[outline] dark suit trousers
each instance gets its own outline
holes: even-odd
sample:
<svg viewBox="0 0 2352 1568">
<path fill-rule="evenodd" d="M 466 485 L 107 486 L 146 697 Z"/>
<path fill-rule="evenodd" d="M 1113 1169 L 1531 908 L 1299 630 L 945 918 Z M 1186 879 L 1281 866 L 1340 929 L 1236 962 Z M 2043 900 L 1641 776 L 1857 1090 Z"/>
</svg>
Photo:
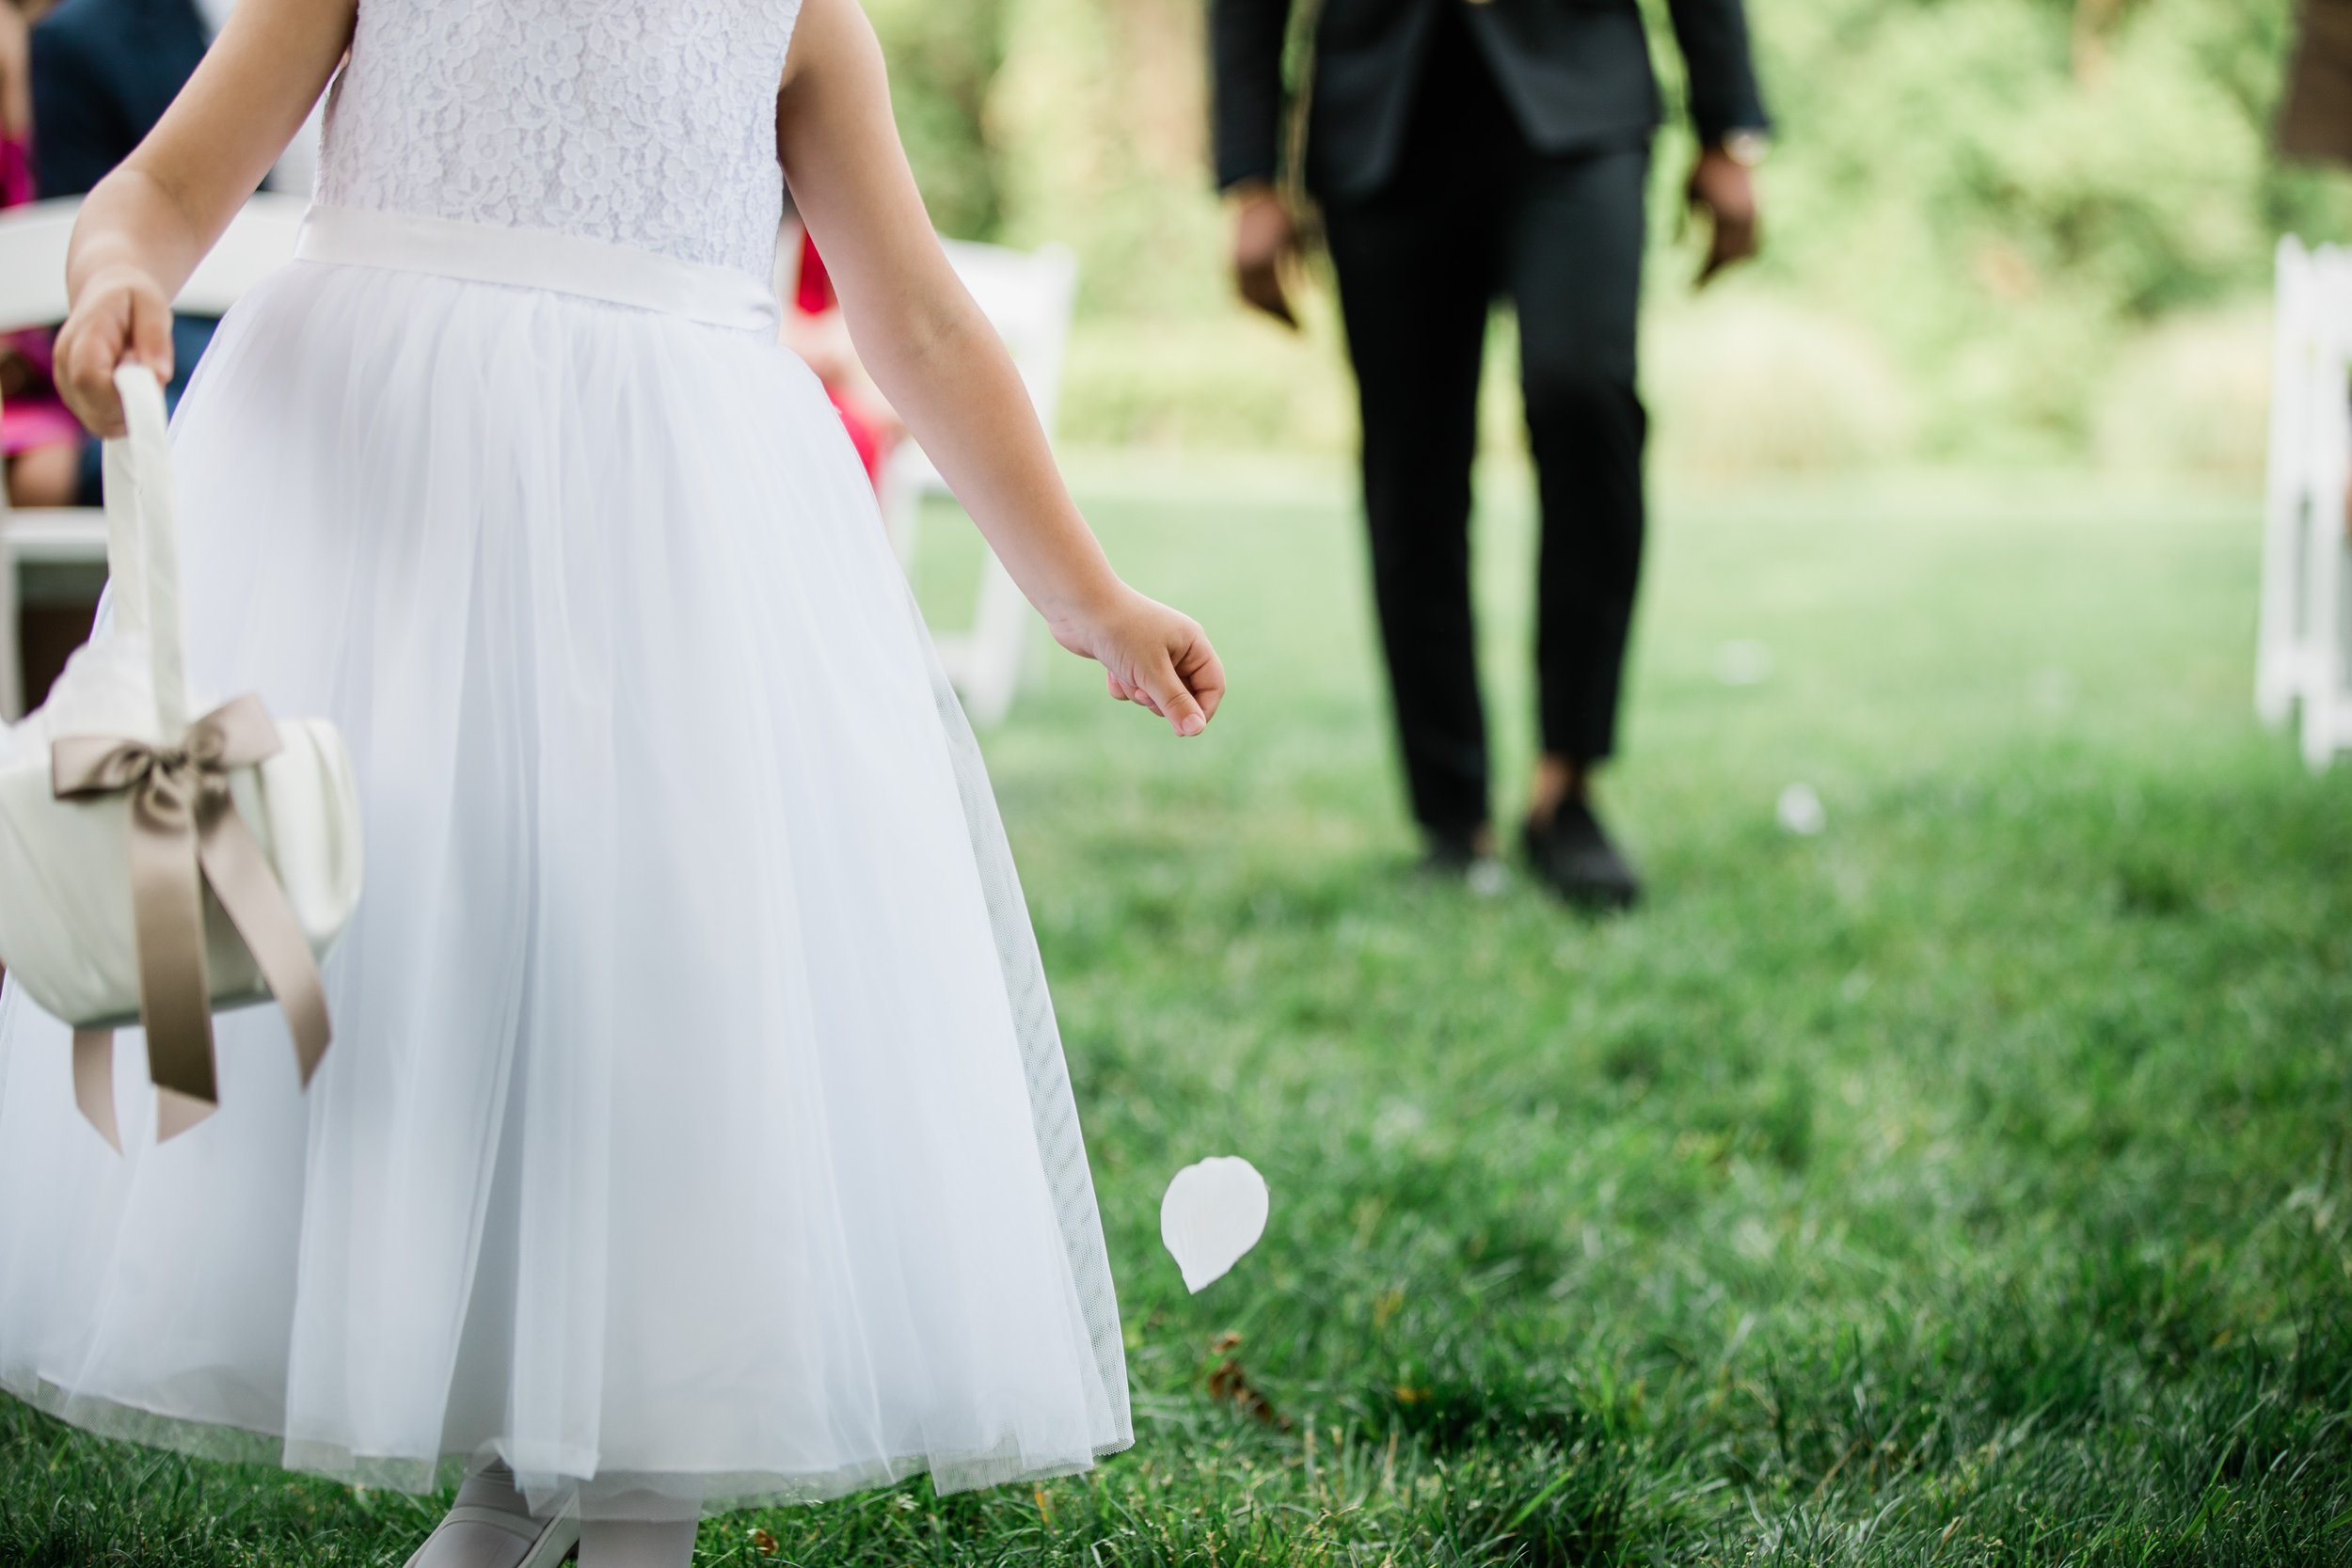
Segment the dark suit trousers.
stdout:
<svg viewBox="0 0 2352 1568">
<path fill-rule="evenodd" d="M 1642 465 L 1646 419 L 1636 391 L 1636 326 L 1645 231 L 1648 140 L 1549 156 L 1530 149 L 1460 18 L 1450 8 L 1436 35 L 1396 174 L 1372 196 L 1327 208 L 1325 218 L 1360 399 L 1365 494 L 1376 603 L 1414 812 L 1427 829 L 1455 832 L 1487 820 L 1488 769 L 1471 610 L 1469 531 L 1480 371 L 1490 307 L 1499 296 L 1514 304 L 1519 328 L 1523 395 L 1542 510 L 1536 650 L 1544 750 L 1586 764 L 1611 754 L 1645 529 Z"/>
</svg>

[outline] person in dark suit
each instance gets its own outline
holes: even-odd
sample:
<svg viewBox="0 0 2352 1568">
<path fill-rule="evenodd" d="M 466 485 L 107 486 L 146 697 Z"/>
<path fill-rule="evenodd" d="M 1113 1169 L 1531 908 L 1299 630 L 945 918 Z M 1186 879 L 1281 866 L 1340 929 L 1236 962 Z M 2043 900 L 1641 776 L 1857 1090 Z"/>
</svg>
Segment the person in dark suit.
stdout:
<svg viewBox="0 0 2352 1568">
<path fill-rule="evenodd" d="M 85 195 L 143 139 L 190 76 L 208 45 L 213 27 L 190 0 L 65 0 L 35 25 L 31 36 L 34 186 L 40 198 Z M 174 381 L 167 392 L 173 404 L 212 336 L 214 319 L 176 316 L 173 338 Z M 78 503 L 99 504 L 99 443 L 85 442 Z"/>
<path fill-rule="evenodd" d="M 2280 150 L 2292 158 L 2352 167 L 2352 0 L 2303 0 L 2297 8 L 2296 36 L 2276 126 Z"/>
<path fill-rule="evenodd" d="M 1364 482 L 1375 589 L 1411 803 L 1437 867 L 1462 870 L 1493 852 L 1485 723 L 1475 668 L 1468 540 L 1477 390 L 1490 305 L 1507 296 L 1518 316 L 1523 394 L 1542 511 L 1537 649 L 1543 752 L 1521 836 L 1534 869 L 1560 894 L 1584 906 L 1629 906 L 1640 884 L 1591 809 L 1590 778 L 1613 750 L 1622 671 L 1643 547 L 1645 412 L 1636 391 L 1636 334 L 1651 136 L 1663 113 L 1636 0 L 1324 0 L 1313 31 L 1303 180 L 1320 208 L 1361 400 Z M 1244 298 L 1288 324 L 1282 267 L 1298 242 L 1290 207 L 1276 191 L 1288 101 L 1282 64 L 1294 0 L 1211 0 L 1216 180 L 1235 201 L 1235 268 Z M 1757 214 L 1751 173 L 1767 125 L 1740 0 L 1669 0 L 1702 149 L 1686 190 L 1713 224 L 1704 279 L 1756 249 Z"/>
</svg>

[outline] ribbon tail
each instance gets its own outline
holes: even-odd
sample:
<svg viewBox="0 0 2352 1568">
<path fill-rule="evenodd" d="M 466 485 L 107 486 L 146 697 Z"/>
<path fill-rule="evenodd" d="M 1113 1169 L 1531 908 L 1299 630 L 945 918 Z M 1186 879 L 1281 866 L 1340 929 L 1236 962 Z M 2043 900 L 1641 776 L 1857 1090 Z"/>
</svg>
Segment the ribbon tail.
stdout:
<svg viewBox="0 0 2352 1568">
<path fill-rule="evenodd" d="M 119 1154 L 124 1152 L 116 1113 L 113 1049 L 115 1037 L 111 1029 L 76 1029 L 72 1039 L 72 1075 L 76 1103 L 83 1116 Z"/>
<path fill-rule="evenodd" d="M 209 1117 L 218 1108 L 215 1103 L 198 1099 L 158 1085 L 156 1088 L 157 1107 L 158 1144 L 167 1141 Z"/>
<path fill-rule="evenodd" d="M 157 1087 L 209 1104 L 217 1103 L 210 1000 L 205 959 L 201 875 L 193 823 L 183 816 L 155 811 L 144 795 L 135 801 L 130 854 L 136 946 L 141 983 L 141 1019 L 146 1030 L 151 1076 Z"/>
<path fill-rule="evenodd" d="M 199 819 L 199 852 L 205 878 L 253 958 L 289 1023 L 303 1085 L 307 1087 L 331 1040 L 331 1023 L 321 977 L 309 943 L 257 840 L 225 792 L 207 800 Z"/>
</svg>

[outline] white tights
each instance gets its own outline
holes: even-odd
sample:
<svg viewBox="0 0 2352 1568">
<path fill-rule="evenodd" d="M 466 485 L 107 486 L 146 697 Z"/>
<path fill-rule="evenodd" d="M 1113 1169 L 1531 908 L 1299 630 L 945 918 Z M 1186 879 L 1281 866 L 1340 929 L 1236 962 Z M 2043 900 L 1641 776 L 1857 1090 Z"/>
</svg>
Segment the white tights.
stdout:
<svg viewBox="0 0 2352 1568">
<path fill-rule="evenodd" d="M 697 1529 L 693 1522 L 589 1521 L 583 1526 L 578 1568 L 688 1568 L 692 1556 Z"/>
<path fill-rule="evenodd" d="M 579 1552 L 579 1568 L 689 1568 L 696 1538 L 696 1525 L 691 1522 L 589 1521 L 583 1525 Z M 444 1528 L 420 1560 L 419 1568 L 514 1568 L 527 1548 L 525 1541 L 494 1527 L 467 1524 Z M 512 1472 L 495 1458 L 471 1468 L 458 1494 L 456 1505 L 485 1508 L 524 1519 L 531 1517 L 527 1502 L 515 1485 Z"/>
</svg>

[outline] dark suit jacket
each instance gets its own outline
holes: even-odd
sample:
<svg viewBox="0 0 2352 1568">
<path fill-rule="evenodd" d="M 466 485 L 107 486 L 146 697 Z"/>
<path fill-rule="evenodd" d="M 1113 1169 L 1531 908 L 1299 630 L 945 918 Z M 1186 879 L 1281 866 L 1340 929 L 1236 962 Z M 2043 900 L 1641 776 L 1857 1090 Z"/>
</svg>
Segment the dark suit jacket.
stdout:
<svg viewBox="0 0 2352 1568">
<path fill-rule="evenodd" d="M 153 126 L 193 71 L 208 45 L 203 24 L 191 0 L 65 0 L 33 29 L 31 46 L 36 190 L 43 198 L 85 194 L 130 152 Z"/>
<path fill-rule="evenodd" d="M 2277 128 L 2280 150 L 2293 157 L 2352 165 L 2352 0 L 2305 0 L 2299 8 L 2297 36 Z"/>
<path fill-rule="evenodd" d="M 1663 112 L 1636 0 L 1325 0 L 1317 26 L 1306 171 L 1308 187 L 1326 200 L 1371 194 L 1389 177 L 1404 136 L 1431 33 L 1444 5 L 1462 5 L 1472 33 L 1530 142 L 1549 153 L 1618 144 L 1647 135 Z M 1216 175 L 1220 186 L 1274 176 L 1283 111 L 1281 60 L 1294 0 L 1211 0 Z M 1754 71 L 1741 0 L 1668 0 L 1672 20 L 1688 69 L 1692 112 L 1702 139 L 1765 126 L 1766 118 Z"/>
</svg>

